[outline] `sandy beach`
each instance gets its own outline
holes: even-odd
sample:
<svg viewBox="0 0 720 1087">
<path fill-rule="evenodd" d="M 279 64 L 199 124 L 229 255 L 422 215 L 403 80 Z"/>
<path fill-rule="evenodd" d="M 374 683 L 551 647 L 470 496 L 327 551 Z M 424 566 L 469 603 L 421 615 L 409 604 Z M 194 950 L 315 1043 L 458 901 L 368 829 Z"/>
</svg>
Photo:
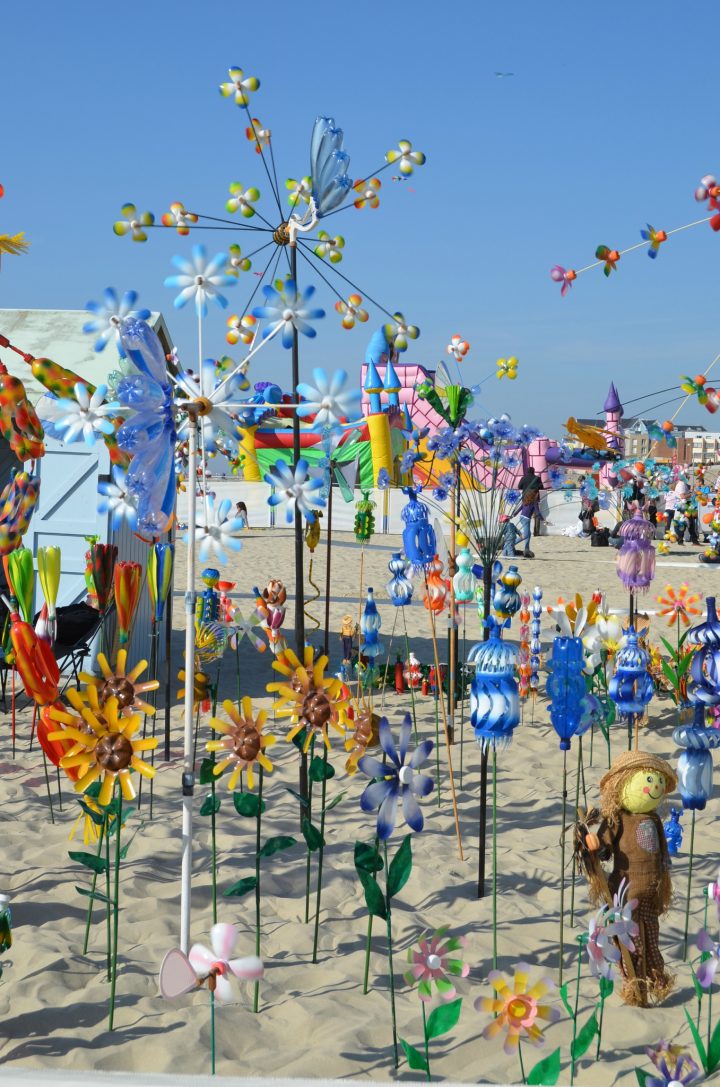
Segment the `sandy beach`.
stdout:
<svg viewBox="0 0 720 1087">
<path fill-rule="evenodd" d="M 15 939 L 0 984 L 0 1067 L 205 1073 L 210 1069 L 207 997 L 203 992 L 166 1003 L 158 996 L 157 977 L 162 955 L 179 942 L 181 710 L 173 708 L 172 761 L 158 761 L 152 822 L 146 793 L 126 832 L 139 828 L 121 872 L 120 965 L 116 1030 L 107 1032 L 108 985 L 104 973 L 104 913 L 97 907 L 88 955 L 81 954 L 87 901 L 74 888 L 88 886 L 90 873 L 68 859 L 67 849 L 82 849 L 82 839 L 67 840 L 80 809 L 68 781 L 62 783 L 63 808 L 51 822 L 38 745 L 29 751 L 31 712 L 19 713 L 17 757 L 11 758 L 9 715 L 0 740 L 3 872 L 0 889 L 11 896 Z M 247 984 L 240 1005 L 219 1008 L 216 1017 L 218 1074 L 393 1079 L 385 939 L 376 920 L 368 995 L 361 993 L 367 914 L 353 863 L 353 843 L 372 840 L 374 820 L 361 813 L 358 800 L 367 779 L 346 776 L 343 745 L 336 741 L 330 758 L 336 771 L 327 795 L 346 794 L 328 816 L 318 964 L 311 964 L 312 926 L 304 923 L 305 849 L 299 845 L 262 862 L 262 954 L 266 967 L 258 1015 L 252 1015 Z M 479 779 L 480 756 L 464 705 L 458 716 L 453 754 L 465 859 L 459 859 L 453 828 L 445 743 L 440 744 L 441 789 L 424 801 L 425 829 L 413 837 L 414 872 L 394 903 L 398 1032 L 417 1046 L 423 1037 L 419 1000 L 402 980 L 407 949 L 423 932 L 447 924 L 466 939 L 470 976 L 457 984 L 464 1001 L 458 1027 L 432 1045 L 434 1077 L 469 1082 L 503 1083 L 517 1079 L 517 1064 L 480 1036 L 488 1016 L 472 1007 L 477 996 L 492 994 L 486 980 L 491 963 L 491 898 L 477 899 Z M 500 969 L 524 960 L 557 977 L 562 758 L 543 695 L 528 705 L 509 749 L 498 754 L 498 952 Z M 694 1006 L 690 971 L 681 956 L 690 818 L 685 816 L 685 844 L 673 867 L 676 902 L 661 926 L 661 946 L 677 987 L 664 1006 L 650 1010 L 627 1008 L 615 994 L 606 1005 L 601 1060 L 594 1062 L 594 1046 L 579 1064 L 575 1082 L 588 1087 L 630 1087 L 636 1066 L 648 1068 L 643 1048 L 664 1039 L 692 1044 L 682 1008 Z M 517 559 L 527 589 L 542 586 L 545 605 L 580 591 L 587 598 L 596 588 L 607 594 L 610 607 L 625 608 L 628 600 L 616 575 L 613 550 L 591 549 L 588 541 L 551 537 L 534 540 L 535 560 Z M 403 615 L 386 601 L 387 562 L 399 539 L 377 536 L 364 550 L 363 584 L 374 586 L 389 660 L 404 652 L 404 617 L 411 646 L 423 663 L 432 661 L 428 616 L 418 597 Z M 251 587 L 274 575 L 292 584 L 292 535 L 269 529 L 247 533 L 242 550 L 221 572 L 238 583 L 237 600 L 246 616 L 252 609 Z M 273 774 L 265 778 L 263 835 L 299 834 L 297 803 L 286 788 L 297 788 L 298 760 L 295 746 L 284 742 L 285 723 L 276 722 Z M 340 617 L 359 608 L 360 547 L 348 532 L 334 536 L 330 625 L 331 668 L 340 667 Z M 237 816 L 223 780 L 218 827 L 219 891 L 254 871 L 254 822 Z M 639 604 L 653 610 L 667 582 L 713 595 L 718 572 L 697 562 L 698 548 L 676 548 L 658 560 L 655 584 Z M 197 787 L 191 937 L 206 944 L 211 918 L 209 820 L 197 814 L 208 789 Z M 720 834 L 713 801 L 698 817 L 690 931 L 694 935 L 702 923 L 703 886 L 716 876 Z M 674 705 L 665 697 L 653 699 L 640 746 L 676 762 Z M 258 654 L 244 641 L 240 651 L 241 692 L 271 709 L 264 686 L 274 678 L 271 653 Z M 236 922 L 241 932 L 236 954 L 251 954 L 254 941 L 252 896 L 219 901 L 219 919 Z M 575 928 L 565 927 L 565 976 L 573 996 L 577 939 L 592 913 L 580 878 L 575 889 Z M 182 667 L 184 552 L 178 545 L 172 673 Z M 596 737 L 591 766 L 587 739 L 583 750 L 587 803 L 598 803 L 597 782 L 608 764 L 603 742 Z M 549 1028 L 544 1053 L 562 1047 L 562 1083 L 569 1083 L 570 1022 L 565 1016 Z M 411 701 L 391 688 L 374 703 L 397 726 Z M 429 697 L 416 700 L 418 730 L 422 737 L 436 738 L 435 701 Z M 596 1000 L 597 989 L 583 960 L 578 1022 L 585 1022 Z M 236 696 L 235 654 L 228 654 L 220 674 L 220 698 Z M 468 605 L 460 636 L 468 648 L 481 637 L 476 608 Z M 312 578 L 324 588 L 325 541 L 315 550 Z M 626 731 L 620 723 L 612 731 L 613 754 L 626 749 Z M 569 757 L 571 802 L 575 799 L 577 744 Z M 306 609 L 323 621 L 323 595 Z M 653 640 L 667 628 L 665 619 L 652 618 Z M 526 1068 L 544 1055 L 525 1046 Z M 198 758 L 211 731 L 202 720 Z M 543 640 L 552 637 L 552 621 L 544 617 Z M 416 1079 L 403 1062 L 397 1079 Z M 292 637 L 293 615 L 289 606 L 285 628 Z M 309 640 L 321 642 L 308 619 Z M 397 829 L 390 850 L 402 840 Z"/>
</svg>

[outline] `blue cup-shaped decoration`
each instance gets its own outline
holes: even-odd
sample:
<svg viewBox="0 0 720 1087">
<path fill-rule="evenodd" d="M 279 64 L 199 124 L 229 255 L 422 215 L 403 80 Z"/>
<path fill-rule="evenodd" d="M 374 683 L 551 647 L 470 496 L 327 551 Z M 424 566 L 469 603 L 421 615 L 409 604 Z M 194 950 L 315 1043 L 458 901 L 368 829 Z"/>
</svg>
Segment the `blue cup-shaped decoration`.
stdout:
<svg viewBox="0 0 720 1087">
<path fill-rule="evenodd" d="M 387 583 L 386 588 L 391 601 L 396 606 L 405 606 L 410 604 L 414 589 L 413 583 L 408 576 L 409 564 L 399 551 L 393 554 L 388 564 L 392 577 Z"/>
<path fill-rule="evenodd" d="M 715 597 L 706 597 L 707 616 L 705 621 L 689 630 L 686 639 L 687 643 L 697 647 L 693 656 L 690 669 L 692 683 L 690 693 L 693 699 L 707 706 L 720 705 L 720 621 L 717 616 Z"/>
<path fill-rule="evenodd" d="M 643 714 L 654 693 L 654 685 L 648 668 L 650 660 L 649 654 L 639 643 L 637 635 L 632 626 L 628 632 L 626 645 L 616 654 L 616 670 L 608 686 L 609 693 L 616 705 L 618 713 L 625 716 L 635 716 Z"/>
<path fill-rule="evenodd" d="M 401 516 L 405 524 L 403 532 L 403 546 L 406 557 L 414 569 L 423 569 L 431 564 L 437 551 L 437 544 L 435 532 L 429 521 L 429 510 L 426 504 L 420 501 L 415 490 L 409 487 L 402 490 L 408 495 L 409 501 L 402 509 Z"/>
<path fill-rule="evenodd" d="M 551 722 L 560 739 L 560 750 L 570 750 L 572 736 L 582 734 L 590 725 L 591 717 L 588 711 L 585 682 L 583 677 L 584 659 L 583 645 L 580 638 L 556 637 L 553 642 L 551 659 L 549 663 L 550 674 L 547 683 L 547 691 L 550 702 L 550 714 Z"/>
<path fill-rule="evenodd" d="M 681 724 L 673 732 L 673 740 L 683 750 L 678 760 L 678 789 L 685 809 L 694 810 L 703 810 L 712 793 L 713 771 L 712 750 L 720 747 L 720 730 L 708 729 L 705 725 L 705 706 L 701 703 L 696 703 L 693 722 L 689 724 Z"/>
<path fill-rule="evenodd" d="M 470 704 L 470 721 L 474 729 L 476 738 L 483 750 L 492 745 L 506 746 L 512 738 L 513 733 L 520 720 L 520 702 L 515 672 L 516 650 L 512 645 L 501 640 L 497 626 L 493 625 L 490 639 L 472 648 L 468 660 L 475 663 L 475 674 L 471 683 Z"/>
</svg>

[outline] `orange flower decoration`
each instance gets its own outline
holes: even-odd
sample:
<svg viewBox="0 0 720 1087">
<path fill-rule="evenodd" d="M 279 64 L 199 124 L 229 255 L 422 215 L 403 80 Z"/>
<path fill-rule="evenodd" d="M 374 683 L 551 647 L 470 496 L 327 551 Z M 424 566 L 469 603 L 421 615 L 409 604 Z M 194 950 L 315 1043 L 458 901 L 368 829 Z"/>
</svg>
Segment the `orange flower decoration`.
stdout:
<svg viewBox="0 0 720 1087">
<path fill-rule="evenodd" d="M 346 690 L 337 678 L 324 676 L 328 658 L 323 655 L 315 661 L 312 647 L 305 646 L 303 664 L 291 649 L 287 648 L 272 663 L 273 668 L 284 676 L 285 680 L 267 685 L 267 691 L 281 696 L 276 704 L 277 717 L 290 717 L 294 725 L 285 738 L 290 742 L 305 728 L 306 734 L 302 751 L 307 752 L 314 735 L 321 735 L 326 747 L 331 747 L 328 732 L 330 727 L 345 737 L 349 705 Z"/>
<path fill-rule="evenodd" d="M 543 1046 L 545 1039 L 538 1020 L 555 1021 L 560 1017 L 559 1008 L 550 1004 L 540 1003 L 541 998 L 555 989 L 554 982 L 548 977 L 541 977 L 529 986 L 530 967 L 524 963 L 517 963 L 512 980 L 502 972 L 494 970 L 489 973 L 488 978 L 496 994 L 495 998 L 481 997 L 475 1001 L 475 1009 L 493 1013 L 496 1018 L 483 1029 L 483 1037 L 489 1041 L 505 1029 L 504 1051 L 509 1055 L 516 1054 L 521 1038 L 536 1046 Z"/>
<path fill-rule="evenodd" d="M 666 596 L 657 596 L 657 600 L 662 606 L 658 614 L 662 616 L 669 616 L 668 625 L 672 626 L 676 621 L 682 621 L 686 628 L 690 625 L 690 616 L 697 616 L 701 615 L 701 609 L 694 607 L 701 599 L 702 593 L 690 593 L 687 583 L 682 583 L 677 594 L 671 585 L 666 585 L 665 590 Z"/>
</svg>

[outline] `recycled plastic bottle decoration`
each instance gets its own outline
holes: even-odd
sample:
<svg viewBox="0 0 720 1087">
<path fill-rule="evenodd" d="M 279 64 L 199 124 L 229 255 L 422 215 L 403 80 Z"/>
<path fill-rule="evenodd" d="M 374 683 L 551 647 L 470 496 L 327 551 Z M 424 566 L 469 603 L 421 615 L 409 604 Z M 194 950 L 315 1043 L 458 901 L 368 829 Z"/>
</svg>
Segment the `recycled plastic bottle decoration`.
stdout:
<svg viewBox="0 0 720 1087">
<path fill-rule="evenodd" d="M 99 613 L 104 614 L 112 597 L 114 568 L 118 553 L 117 545 L 104 544 L 97 542 L 92 542 L 90 550 L 91 575 Z"/>
<path fill-rule="evenodd" d="M 526 700 L 530 691 L 531 666 L 530 641 L 530 594 L 526 592 L 521 595 L 521 604 L 519 614 L 519 631 L 518 670 L 519 681 L 518 686 L 520 700 Z"/>
<path fill-rule="evenodd" d="M 506 571 L 502 574 L 496 583 L 492 603 L 495 614 L 500 620 L 510 619 L 520 609 L 521 603 L 517 588 L 523 580 L 516 565 L 510 565 Z"/>
<path fill-rule="evenodd" d="M 261 591 L 257 588 L 253 589 L 256 599 L 256 616 L 263 623 L 271 651 L 276 655 L 286 647 L 286 642 L 284 636 L 280 631 L 285 618 L 286 610 L 285 604 L 287 596 L 283 583 L 277 579 L 270 579 L 265 588 Z"/>
<path fill-rule="evenodd" d="M 647 589 L 655 575 L 655 550 L 651 542 L 656 528 L 638 512 L 631 518 L 623 523 L 619 531 L 623 541 L 616 558 L 616 571 L 624 587 L 632 594 Z"/>
<path fill-rule="evenodd" d="M 206 568 L 201 575 L 201 579 L 207 588 L 196 597 L 195 610 L 195 625 L 217 621 L 220 617 L 219 596 L 216 588 L 220 579 L 219 571 L 214 568 Z"/>
<path fill-rule="evenodd" d="M 650 655 L 639 643 L 637 634 L 632 627 L 628 631 L 626 645 L 617 652 L 615 673 L 610 682 L 608 688 L 610 696 L 615 703 L 618 713 L 624 717 L 633 718 L 642 715 L 654 692 L 654 685 L 649 669 Z"/>
<path fill-rule="evenodd" d="M 405 526 L 403 533 L 403 546 L 405 554 L 413 569 L 420 570 L 428 566 L 434 559 L 438 547 L 434 530 L 429 521 L 429 511 L 427 505 L 418 499 L 416 490 L 410 487 L 403 488 L 403 493 L 408 495 L 408 502 L 401 511 L 401 516 Z"/>
<path fill-rule="evenodd" d="M 517 682 L 515 678 L 516 649 L 511 644 L 502 641 L 497 623 L 491 617 L 488 621 L 490 636 L 488 640 L 473 647 L 468 658 L 469 663 L 474 663 L 475 670 L 470 689 L 470 720 L 477 740 L 483 750 L 496 745 L 507 746 L 520 719 L 520 708 Z"/>
<path fill-rule="evenodd" d="M 550 714 L 551 722 L 560 739 L 560 749 L 566 751 L 570 749 L 572 737 L 583 734 L 591 725 L 594 706 L 587 695 L 583 672 L 585 662 L 582 640 L 577 637 L 556 637 L 553 642 L 547 687 L 547 693 L 550 700 Z"/>
<path fill-rule="evenodd" d="M 456 559 L 457 571 L 453 577 L 453 584 L 455 599 L 457 603 L 467 603 L 475 598 L 476 579 L 472 569 L 473 560 L 470 548 L 464 547 L 458 554 Z"/>
<path fill-rule="evenodd" d="M 357 501 L 354 529 L 356 540 L 361 543 L 368 542 L 371 538 L 375 531 L 375 520 L 373 512 L 376 504 L 371 500 L 369 491 L 363 490 L 361 500 Z"/>
<path fill-rule="evenodd" d="M 147 569 L 147 583 L 155 622 L 162 622 L 164 611 L 172 580 L 174 557 L 174 547 L 173 543 L 156 542 L 149 549 Z"/>
<path fill-rule="evenodd" d="M 531 637 L 530 642 L 530 690 L 536 694 L 539 687 L 539 679 L 541 644 L 542 601 L 543 597 L 542 589 L 537 586 L 533 589 L 532 598 L 532 616 L 530 630 Z"/>
<path fill-rule="evenodd" d="M 374 591 L 372 587 L 368 587 L 366 601 L 361 619 L 361 630 L 363 637 L 359 650 L 361 655 L 368 659 L 369 663 L 365 673 L 364 684 L 369 685 L 374 677 L 376 659 L 384 650 L 384 645 L 380 641 L 378 635 L 382 624 L 373 595 Z"/>
<path fill-rule="evenodd" d="M 701 702 L 695 702 L 693 724 L 680 724 L 673 732 L 673 741 L 683 749 L 678 761 L 678 789 L 685 809 L 694 810 L 703 810 L 712 793 L 713 777 L 713 764 L 711 751 L 720 747 L 720 730 L 707 728 L 705 724 L 705 705 Z"/>
<path fill-rule="evenodd" d="M 680 818 L 684 809 L 677 807 L 671 808 L 669 817 L 663 823 L 663 828 L 668 848 L 668 852 L 670 856 L 677 856 L 682 846 L 683 836 L 683 829 Z"/>
<path fill-rule="evenodd" d="M 426 574 L 426 590 L 423 596 L 424 607 L 435 614 L 441 613 L 445 606 L 450 587 L 449 581 L 442 577 L 443 565 L 438 556 L 435 555 Z"/>
<path fill-rule="evenodd" d="M 139 600 L 142 576 L 142 568 L 139 563 L 121 561 L 116 564 L 114 570 L 114 592 L 118 624 L 118 641 L 121 648 L 127 646 L 129 639 L 130 631 Z"/>
<path fill-rule="evenodd" d="M 387 567 L 392 575 L 386 586 L 390 599 L 395 606 L 403 607 L 411 603 L 414 587 L 408 575 L 409 564 L 400 552 L 393 553 Z"/>
<path fill-rule="evenodd" d="M 707 615 L 706 621 L 690 629 L 686 637 L 686 643 L 697 647 L 693 655 L 690 667 L 691 678 L 693 685 L 690 692 L 692 700 L 701 702 L 706 706 L 720 705 L 720 622 L 717 618 L 715 597 L 706 597 Z"/>
</svg>

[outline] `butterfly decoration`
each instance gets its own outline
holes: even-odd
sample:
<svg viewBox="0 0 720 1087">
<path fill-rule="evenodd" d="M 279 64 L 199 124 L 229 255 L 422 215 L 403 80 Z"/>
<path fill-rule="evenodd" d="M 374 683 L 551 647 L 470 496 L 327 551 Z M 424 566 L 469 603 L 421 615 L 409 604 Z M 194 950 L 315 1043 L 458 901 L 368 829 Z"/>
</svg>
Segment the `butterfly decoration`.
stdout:
<svg viewBox="0 0 720 1087">
<path fill-rule="evenodd" d="M 566 269 L 560 265 L 556 265 L 550 270 L 550 275 L 554 282 L 561 283 L 561 297 L 565 297 L 573 282 L 577 277 L 577 273 L 572 269 Z"/>
<path fill-rule="evenodd" d="M 432 406 L 450 426 L 457 427 L 464 417 L 473 399 L 471 391 L 451 377 L 444 362 L 440 362 L 435 372 L 434 381 L 429 379 L 420 384 L 416 390 L 418 395 Z"/>
<path fill-rule="evenodd" d="M 510 380 L 514 380 L 517 378 L 518 366 L 518 359 L 513 356 L 506 359 L 504 358 L 498 359 L 496 365 L 496 376 L 499 380 L 506 376 Z"/>
<path fill-rule="evenodd" d="M 454 357 L 456 362 L 460 363 L 471 347 L 467 341 L 463 340 L 459 334 L 455 334 L 446 348 L 446 353 Z"/>
<path fill-rule="evenodd" d="M 656 259 L 660 245 L 667 240 L 667 234 L 664 230 L 657 231 L 649 224 L 647 224 L 647 230 L 640 230 L 641 236 L 644 240 L 649 242 L 648 253 L 649 258 Z"/>
<path fill-rule="evenodd" d="M 604 263 L 603 273 L 608 278 L 613 270 L 617 270 L 616 265 L 619 260 L 621 255 L 619 251 L 608 247 L 604 245 L 599 245 L 594 253 L 597 260 Z"/>
</svg>

